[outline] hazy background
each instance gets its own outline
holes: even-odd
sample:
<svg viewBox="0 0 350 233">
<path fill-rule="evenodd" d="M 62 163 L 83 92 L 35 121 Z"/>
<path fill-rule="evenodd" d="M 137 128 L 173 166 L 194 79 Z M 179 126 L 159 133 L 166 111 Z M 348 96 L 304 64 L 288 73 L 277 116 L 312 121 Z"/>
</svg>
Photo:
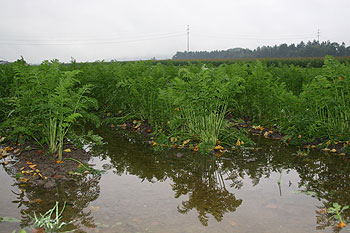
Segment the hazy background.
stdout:
<svg viewBox="0 0 350 233">
<path fill-rule="evenodd" d="M 203 0 L 122 0 L 0 0 L 0 60 L 14 61 L 22 55 L 29 63 L 35 63 L 56 58 L 64 62 L 69 62 L 73 56 L 77 61 L 150 59 L 154 57 L 158 59 L 170 58 L 178 51 L 183 51 L 187 49 L 186 29 L 190 25 L 190 50 L 221 50 L 238 47 L 254 49 L 258 46 L 286 43 L 288 44 L 317 39 L 317 31 L 320 30 L 320 41 L 345 42 L 348 47 L 350 45 L 349 14 L 350 0 L 217 0 L 213 1 Z"/>
</svg>

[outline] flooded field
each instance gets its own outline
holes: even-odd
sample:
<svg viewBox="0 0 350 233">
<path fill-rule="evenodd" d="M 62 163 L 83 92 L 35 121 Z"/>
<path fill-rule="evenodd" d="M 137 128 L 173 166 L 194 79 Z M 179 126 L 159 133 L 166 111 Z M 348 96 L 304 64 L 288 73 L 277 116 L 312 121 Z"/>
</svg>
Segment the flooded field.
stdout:
<svg viewBox="0 0 350 233">
<path fill-rule="evenodd" d="M 176 150 L 156 153 L 151 146 L 132 136 L 125 136 L 123 131 L 105 129 L 98 132 L 107 144 L 91 149 L 94 155 L 90 161 L 94 168 L 106 170 L 102 174 L 82 176 L 75 181 L 66 181 L 51 189 L 22 186 L 16 183 L 15 175 L 10 166 L 0 167 L 0 216 L 12 218 L 0 223 L 0 232 L 10 232 L 24 228 L 30 232 L 30 216 L 46 212 L 58 201 L 62 204 L 66 201 L 66 208 L 63 214 L 63 221 L 70 222 L 63 230 L 75 232 L 292 232 L 350 232 L 349 227 L 336 228 L 336 221 L 325 213 L 325 209 L 330 207 L 336 202 L 342 206 L 350 204 L 350 170 L 349 161 L 344 157 L 312 151 L 303 153 L 298 152 L 298 148 L 281 146 L 279 142 L 258 138 L 253 139 L 257 142 L 258 150 L 244 149 L 220 155 L 203 155 L 193 152 Z M 350 214 L 344 213 L 345 220 L 349 220 Z"/>
</svg>

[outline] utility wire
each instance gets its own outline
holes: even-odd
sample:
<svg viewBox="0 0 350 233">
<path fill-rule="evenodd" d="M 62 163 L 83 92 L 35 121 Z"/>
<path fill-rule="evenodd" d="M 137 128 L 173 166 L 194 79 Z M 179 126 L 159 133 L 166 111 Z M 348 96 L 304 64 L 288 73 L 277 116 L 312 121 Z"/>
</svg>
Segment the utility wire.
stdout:
<svg viewBox="0 0 350 233">
<path fill-rule="evenodd" d="M 284 39 L 282 40 L 295 39 L 309 39 L 314 37 L 315 36 L 301 37 L 284 37 L 276 38 L 278 37 L 273 38 L 255 37 L 245 37 L 241 36 L 231 37 L 218 36 L 212 35 L 199 34 L 193 33 L 192 35 L 193 37 L 206 38 L 226 39 L 233 40 L 241 39 L 242 40 L 277 40 Z"/>
<path fill-rule="evenodd" d="M 183 33 L 184 32 L 177 31 L 179 32 L 161 33 L 154 34 L 154 33 L 149 34 L 129 35 L 127 36 L 118 34 L 114 34 L 107 36 L 102 35 L 98 35 L 94 37 L 76 38 L 69 36 L 67 37 L 69 38 L 60 38 L 56 36 L 47 37 L 40 36 L 40 38 L 34 38 L 36 37 L 22 39 L 23 35 L 21 36 L 16 36 L 16 37 L 5 35 L 2 34 L 0 37 L 0 41 L 47 41 L 45 40 L 52 41 L 69 41 L 67 42 L 74 41 L 85 41 L 106 40 L 111 40 L 127 38 L 130 39 L 137 39 L 141 37 L 152 37 L 165 36 Z M 69 39 L 72 38 L 74 39 Z"/>
<path fill-rule="evenodd" d="M 205 32 L 206 34 L 220 36 L 231 36 L 235 37 L 239 36 L 246 37 L 267 37 L 265 36 L 261 36 L 260 34 L 256 34 L 238 33 L 232 34 L 216 32 Z M 312 33 L 298 33 L 288 34 L 284 34 L 276 33 L 278 34 L 270 33 L 269 33 L 268 37 L 287 37 L 304 36 L 314 36 L 314 34 Z M 195 33 L 203 34 L 203 31 L 193 30 L 191 30 Z"/>
<path fill-rule="evenodd" d="M 177 34 L 166 36 L 161 36 L 145 38 L 133 39 L 128 40 L 112 41 L 95 42 L 77 43 L 21 43 L 1 42 L 0 40 L 0 45 L 38 45 L 42 46 L 43 45 L 90 45 L 109 44 L 116 44 L 123 43 L 138 42 L 151 40 L 155 40 L 168 38 L 183 37 L 187 35 L 184 33 L 180 33 L 182 34 Z"/>
</svg>

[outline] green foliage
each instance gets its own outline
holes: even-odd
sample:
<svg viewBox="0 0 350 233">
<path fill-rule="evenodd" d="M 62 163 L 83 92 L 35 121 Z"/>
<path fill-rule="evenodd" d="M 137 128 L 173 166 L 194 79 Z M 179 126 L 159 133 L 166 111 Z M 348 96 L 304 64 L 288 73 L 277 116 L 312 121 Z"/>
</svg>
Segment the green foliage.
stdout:
<svg viewBox="0 0 350 233">
<path fill-rule="evenodd" d="M 325 58 L 325 64 L 322 70 L 322 74 L 317 76 L 309 83 L 304 86 L 298 101 L 299 106 L 291 118 L 291 124 L 287 130 L 290 132 L 294 129 L 304 136 L 306 140 L 312 140 L 316 136 L 320 138 L 339 139 L 343 138 L 345 139 L 350 137 L 350 112 L 349 108 L 350 104 L 350 70 L 348 66 L 342 64 L 330 57 Z M 292 133 L 296 136 L 296 131 Z"/>
<path fill-rule="evenodd" d="M 180 136 L 184 138 L 192 138 L 196 137 L 200 142 L 200 148 L 205 151 L 213 149 L 218 139 L 225 141 L 226 137 L 222 137 L 226 126 L 225 121 L 225 117 L 228 111 L 228 107 L 230 100 L 234 99 L 236 95 L 242 91 L 241 84 L 244 80 L 238 76 L 231 78 L 221 69 L 214 69 L 203 66 L 195 72 L 190 71 L 192 67 L 180 69 L 177 77 L 175 77 L 168 87 L 160 92 L 161 99 L 168 103 L 166 110 L 173 114 L 168 116 L 168 125 L 166 129 L 171 136 Z"/>
<path fill-rule="evenodd" d="M 39 218 L 34 212 L 33 222 L 34 220 L 34 226 L 37 227 L 41 228 L 41 227 L 45 229 L 45 232 L 55 232 L 59 231 L 62 227 L 71 223 L 66 223 L 61 221 L 62 217 L 62 214 L 65 208 L 66 204 L 65 202 L 64 205 L 60 212 L 59 211 L 59 204 L 60 203 L 56 202 L 55 206 L 44 214 L 40 214 Z M 52 217 L 53 213 L 55 217 L 53 219 Z"/>
<path fill-rule="evenodd" d="M 61 160 L 63 144 L 71 127 L 77 124 L 78 118 L 87 118 L 93 114 L 89 113 L 92 107 L 97 109 L 97 101 L 87 96 L 91 88 L 90 84 L 82 86 L 75 78 L 81 71 L 61 71 L 58 61 L 49 62 L 45 61 L 39 67 L 32 67 L 25 65 L 22 61 L 16 62 L 13 66 L 15 73 L 11 91 L 12 95 L 1 99 L 7 103 L 7 116 L 1 126 L 8 134 L 12 134 L 14 138 L 21 139 L 28 137 L 35 140 L 38 144 L 42 145 L 47 144 L 51 153 L 58 151 Z"/>
<path fill-rule="evenodd" d="M 319 58 L 326 55 L 339 56 L 350 56 L 350 46 L 346 47 L 345 43 L 339 44 L 335 42 L 326 41 L 320 42 L 315 40 L 305 43 L 302 41 L 296 45 L 294 43 L 289 45 L 283 44 L 272 46 L 265 46 L 259 47 L 253 50 L 240 48 L 231 49 L 219 51 L 217 50 L 208 52 L 208 51 L 177 52 L 173 57 L 174 60 L 185 59 L 207 60 L 211 59 L 214 62 L 225 62 L 225 60 L 231 61 L 235 58 L 274 58 L 268 60 L 274 63 L 280 62 L 282 61 L 275 58 L 282 58 L 283 62 L 301 65 L 311 63 L 315 66 L 317 65 L 322 66 L 322 59 Z M 316 59 L 306 59 L 311 57 L 316 57 Z M 287 59 L 292 58 L 294 59 Z"/>
<path fill-rule="evenodd" d="M 21 230 L 20 229 L 18 233 L 27 233 L 27 231 L 22 229 Z M 15 230 L 11 233 L 16 233 L 18 231 Z"/>
<path fill-rule="evenodd" d="M 254 122 L 266 125 L 273 125 L 288 116 L 295 109 L 291 109 L 295 104 L 295 97 L 292 93 L 287 91 L 285 83 L 281 82 L 278 78 L 274 77 L 269 68 L 261 62 L 258 62 L 251 66 L 248 73 L 244 78 L 244 90 L 241 95 L 238 96 L 237 101 L 238 109 L 237 115 L 241 117 L 248 117 L 252 118 Z"/>
<path fill-rule="evenodd" d="M 20 220 L 15 218 L 4 216 L 0 216 L 0 223 L 3 222 L 18 223 L 20 222 Z"/>
<path fill-rule="evenodd" d="M 333 207 L 328 208 L 328 213 L 332 215 L 331 218 L 333 218 L 339 221 L 340 222 L 345 222 L 344 218 L 343 217 L 343 212 L 348 209 L 350 208 L 349 206 L 343 206 L 343 207 L 341 206 L 337 203 L 333 203 Z"/>
<path fill-rule="evenodd" d="M 82 87 L 77 89 L 72 89 L 77 82 L 73 77 L 80 72 L 78 71 L 66 71 L 63 75 L 59 80 L 58 86 L 55 88 L 53 93 L 49 94 L 48 101 L 48 121 L 45 125 L 49 126 L 47 130 L 47 144 L 49 145 L 50 153 L 55 153 L 58 148 L 59 160 L 63 160 L 62 159 L 63 144 L 69 129 L 77 120 L 83 116 L 80 112 L 86 111 L 91 103 L 94 104 L 94 101 L 90 98 L 86 97 L 86 95 L 90 90 L 90 85 L 86 85 Z"/>
<path fill-rule="evenodd" d="M 0 94 L 0 128 L 15 140 L 23 141 L 27 138 L 35 139 L 41 145 L 48 144 L 51 152 L 62 152 L 62 146 L 67 137 L 71 137 L 76 144 L 84 140 L 78 133 L 70 133 L 71 129 L 81 122 L 91 121 L 98 124 L 101 119 L 107 124 L 121 124 L 128 120 L 146 120 L 151 125 L 153 135 L 161 145 L 170 146 L 173 142 L 170 138 L 177 138 L 177 144 L 189 139 L 193 143 L 212 150 L 219 139 L 222 145 L 233 146 L 237 140 L 252 143 L 247 136 L 246 130 L 240 130 L 229 124 L 228 117 L 237 122 L 239 118 L 250 119 L 253 123 L 273 127 L 285 133 L 292 143 L 299 144 L 317 139 L 349 141 L 350 135 L 350 65 L 327 56 L 322 62 L 324 66 L 320 68 L 289 66 L 283 63 L 272 66 L 266 61 L 251 61 L 247 63 L 224 64 L 217 67 L 213 64 L 195 63 L 187 63 L 177 66 L 169 62 L 165 64 L 149 62 L 112 62 L 107 64 L 101 62 L 81 64 L 74 63 L 70 66 L 60 66 L 57 61 L 43 63 L 38 67 L 27 66 L 22 59 L 7 67 L 0 66 L 0 84 L 7 84 L 4 92 Z M 101 106 L 97 116 L 94 112 Z M 81 135 L 87 134 L 82 130 Z"/>
</svg>

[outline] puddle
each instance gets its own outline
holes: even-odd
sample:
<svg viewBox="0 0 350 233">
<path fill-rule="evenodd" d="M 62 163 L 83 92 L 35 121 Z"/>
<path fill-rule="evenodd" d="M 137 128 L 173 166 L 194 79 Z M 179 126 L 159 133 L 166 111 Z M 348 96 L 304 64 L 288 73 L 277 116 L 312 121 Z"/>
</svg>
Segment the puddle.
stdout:
<svg viewBox="0 0 350 233">
<path fill-rule="evenodd" d="M 182 156 L 176 156 L 179 151 L 155 152 L 149 145 L 140 143 L 138 139 L 125 137 L 123 133 L 108 129 L 98 132 L 108 144 L 92 149 L 95 156 L 89 162 L 97 165 L 93 168 L 106 169 L 104 174 L 83 176 L 75 182 L 64 182 L 50 190 L 18 186 L 10 167 L 0 167 L 0 216 L 9 216 L 21 222 L 0 222 L 2 232 L 9 232 L 30 226 L 30 215 L 44 213 L 58 201 L 62 204 L 67 203 L 62 220 L 66 222 L 75 221 L 64 228 L 73 232 L 333 232 L 337 232 L 333 222 L 328 221 L 328 217 L 317 212 L 335 202 L 343 205 L 350 205 L 350 170 L 349 161 L 344 158 L 313 151 L 309 155 L 296 157 L 296 148 L 280 146 L 278 142 L 257 139 L 260 151 L 238 151 L 226 153 L 219 157 L 184 151 Z M 349 227 L 345 227 L 342 231 L 349 232 Z M 298 191 L 308 191 L 311 196 Z"/>
</svg>

